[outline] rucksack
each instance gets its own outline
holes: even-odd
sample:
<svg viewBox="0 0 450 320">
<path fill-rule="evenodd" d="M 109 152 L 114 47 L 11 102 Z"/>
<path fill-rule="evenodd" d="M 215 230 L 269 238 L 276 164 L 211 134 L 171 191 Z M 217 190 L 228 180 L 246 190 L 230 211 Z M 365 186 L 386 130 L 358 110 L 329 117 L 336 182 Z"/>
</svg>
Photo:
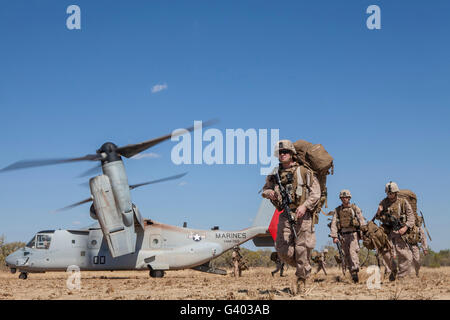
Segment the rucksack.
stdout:
<svg viewBox="0 0 450 320">
<path fill-rule="evenodd" d="M 313 144 L 304 140 L 297 140 L 294 144 L 297 153 L 296 157 L 303 165 L 313 171 L 317 175 L 321 190 L 321 197 L 313 213 L 313 220 L 314 224 L 317 224 L 319 219 L 319 212 L 321 211 L 323 204 L 327 209 L 327 189 L 326 187 L 327 175 L 334 173 L 333 157 L 329 154 L 321 144 Z"/>
<path fill-rule="evenodd" d="M 421 225 L 421 220 L 418 215 L 417 210 L 417 198 L 416 194 L 412 191 L 407 189 L 401 189 L 398 193 L 398 197 L 405 199 L 406 199 L 411 206 L 415 216 L 415 224 L 419 229 Z"/>
<path fill-rule="evenodd" d="M 411 228 L 409 228 L 405 235 L 405 240 L 411 245 L 416 245 L 422 241 L 420 233 L 420 228 L 422 224 L 422 218 L 418 216 L 417 207 L 417 198 L 416 194 L 412 191 L 407 189 L 401 189 L 398 193 L 398 197 L 406 199 L 411 206 L 413 212 L 415 217 L 415 225 Z"/>
<path fill-rule="evenodd" d="M 382 227 L 378 227 L 373 221 L 369 221 L 366 225 L 361 226 L 361 228 L 363 244 L 367 249 L 372 250 L 376 249 L 379 252 L 392 249 L 391 244 L 387 235 Z"/>
</svg>

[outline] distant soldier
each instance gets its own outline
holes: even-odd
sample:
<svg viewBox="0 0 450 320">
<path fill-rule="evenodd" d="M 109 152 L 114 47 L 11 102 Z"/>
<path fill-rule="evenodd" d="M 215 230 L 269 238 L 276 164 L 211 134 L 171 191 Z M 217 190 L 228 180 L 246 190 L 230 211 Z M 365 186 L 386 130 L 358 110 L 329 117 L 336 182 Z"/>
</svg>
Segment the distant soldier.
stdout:
<svg viewBox="0 0 450 320">
<path fill-rule="evenodd" d="M 240 249 L 237 245 L 233 250 L 232 254 L 233 272 L 234 276 L 237 277 L 237 276 L 241 277 L 242 273 L 242 271 L 246 270 L 250 270 L 245 260 L 240 253 Z"/>
<path fill-rule="evenodd" d="M 391 272 L 389 278 L 390 281 L 394 281 L 397 276 L 401 278 L 405 277 L 409 274 L 412 261 L 412 254 L 411 249 L 403 236 L 408 230 L 414 226 L 415 222 L 415 216 L 411 207 L 406 199 L 398 197 L 399 188 L 396 183 L 392 181 L 386 184 L 385 189 L 387 197 L 380 202 L 375 218 L 381 221 L 383 229 L 388 236 L 391 243 L 394 249 L 383 252 L 383 258 L 386 266 Z M 395 256 L 398 256 L 398 269 L 395 261 Z"/>
<path fill-rule="evenodd" d="M 236 245 L 233 249 L 232 256 L 233 269 L 233 273 L 235 277 L 241 277 L 242 271 L 240 265 L 241 267 L 241 263 L 242 257 L 240 253 L 240 248 L 237 246 Z"/>
<path fill-rule="evenodd" d="M 317 255 L 313 256 L 312 260 L 317 264 L 317 269 L 315 273 L 316 274 L 320 272 L 320 270 L 323 270 L 324 274 L 327 275 L 326 268 L 326 261 L 325 263 L 326 257 L 327 252 L 328 254 L 328 249 L 324 249 L 322 252 L 317 253 Z"/>
<path fill-rule="evenodd" d="M 275 273 L 280 272 L 280 277 L 283 277 L 284 268 L 285 264 L 279 257 L 277 253 L 278 252 L 272 252 L 270 259 L 274 262 L 276 263 L 276 268 L 275 270 L 271 272 L 272 277 L 273 277 Z"/>
<path fill-rule="evenodd" d="M 320 185 L 316 174 L 301 163 L 295 161 L 294 157 L 296 151 L 291 141 L 287 140 L 282 140 L 277 143 L 274 154 L 279 158 L 280 166 L 274 169 L 273 173 L 268 175 L 263 190 L 262 196 L 271 200 L 272 204 L 279 210 L 283 210 L 282 205 L 282 199 L 275 175 L 278 173 L 283 187 L 288 193 L 292 201 L 290 207 L 291 211 L 291 215 L 295 222 L 294 226 L 297 236 L 295 240 L 287 215 L 284 211 L 279 217 L 275 247 L 281 259 L 289 265 L 296 267 L 297 287 L 297 294 L 304 292 L 306 281 L 310 274 L 311 270 L 310 260 L 311 256 L 311 252 L 315 245 L 316 241 L 313 219 L 313 211 L 318 203 L 321 195 Z"/>
<path fill-rule="evenodd" d="M 427 241 L 422 224 L 423 218 L 419 217 L 420 222 L 419 233 L 419 237 L 420 241 L 416 244 L 415 245 L 411 245 L 412 257 L 412 263 L 414 267 L 417 278 L 418 278 L 421 265 L 420 262 L 420 252 L 419 243 L 421 243 L 422 248 L 424 255 L 428 255 L 428 246 Z"/>
<path fill-rule="evenodd" d="M 359 231 L 360 227 L 364 225 L 365 221 L 360 208 L 355 204 L 350 204 L 351 194 L 349 190 L 342 190 L 339 195 L 342 204 L 335 208 L 332 219 L 330 237 L 332 237 L 335 244 L 341 239 L 342 241 L 341 245 L 344 252 L 345 259 L 345 263 L 351 274 L 352 278 L 356 284 L 359 280 L 358 275 L 360 265 L 358 253 L 359 251 L 359 242 L 360 238 Z"/>
</svg>

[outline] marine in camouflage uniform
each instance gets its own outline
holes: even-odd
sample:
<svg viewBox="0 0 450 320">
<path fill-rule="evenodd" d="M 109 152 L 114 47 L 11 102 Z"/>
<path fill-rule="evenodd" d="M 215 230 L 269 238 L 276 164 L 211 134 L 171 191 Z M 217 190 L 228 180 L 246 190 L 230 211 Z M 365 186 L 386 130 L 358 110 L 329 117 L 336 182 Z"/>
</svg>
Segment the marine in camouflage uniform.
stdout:
<svg viewBox="0 0 450 320">
<path fill-rule="evenodd" d="M 241 263 L 242 257 L 239 251 L 241 249 L 238 247 L 234 247 L 232 254 L 233 272 L 234 276 L 237 277 L 241 277 L 242 272 L 241 267 Z"/>
<path fill-rule="evenodd" d="M 383 252 L 383 258 L 386 266 L 391 272 L 389 279 L 390 281 L 394 281 L 398 275 L 399 278 L 406 277 L 410 271 L 412 260 L 412 255 L 411 248 L 404 239 L 404 236 L 410 228 L 413 228 L 415 221 L 415 216 L 411 207 L 411 206 L 406 199 L 398 197 L 399 188 L 395 182 L 390 182 L 386 184 L 385 191 L 387 193 L 387 197 L 380 202 L 375 218 L 381 221 L 383 229 L 388 236 L 393 248 L 392 250 Z M 392 223 L 394 217 L 400 221 L 401 227 L 399 230 L 394 230 Z M 398 259 L 398 269 L 394 259 L 397 255 Z"/>
<path fill-rule="evenodd" d="M 317 265 L 317 269 L 315 273 L 316 274 L 318 274 L 322 269 L 324 273 L 326 275 L 327 275 L 326 268 L 326 261 L 325 263 L 326 257 L 327 252 L 328 254 L 328 249 L 324 249 L 323 251 L 317 254 L 317 256 L 312 259 Z"/>
<path fill-rule="evenodd" d="M 315 174 L 305 166 L 294 161 L 293 156 L 297 153 L 291 141 L 287 140 L 282 140 L 277 143 L 275 150 L 275 156 L 279 158 L 280 162 L 280 166 L 274 170 L 273 174 L 267 176 L 263 191 L 262 196 L 271 200 L 272 204 L 279 210 L 281 210 L 282 200 L 274 175 L 277 169 L 281 180 L 281 183 L 290 195 L 292 200 L 291 208 L 291 213 L 296 222 L 295 227 L 297 238 L 295 241 L 286 213 L 280 214 L 275 245 L 276 250 L 283 261 L 296 268 L 297 286 L 297 293 L 304 291 L 306 279 L 309 277 L 311 270 L 310 260 L 311 256 L 311 252 L 316 243 L 315 230 L 313 220 L 313 211 L 318 203 L 321 195 L 320 184 Z"/>
<path fill-rule="evenodd" d="M 420 262 L 420 251 L 419 244 L 421 244 L 424 255 L 428 255 L 428 248 L 427 239 L 424 232 L 422 225 L 422 221 L 420 221 L 421 223 L 420 222 L 419 232 L 420 242 L 414 245 L 411 245 L 412 257 L 412 263 L 414 267 L 416 275 L 418 278 L 421 265 Z"/>
<path fill-rule="evenodd" d="M 365 225 L 365 221 L 360 208 L 355 204 L 350 204 L 351 194 L 350 190 L 342 190 L 339 195 L 342 202 L 340 206 L 336 207 L 333 212 L 333 216 L 330 228 L 330 237 L 332 237 L 334 243 L 339 242 L 338 233 L 341 237 L 342 243 L 341 243 L 345 258 L 345 263 L 351 274 L 352 278 L 355 283 L 359 281 L 358 275 L 360 264 L 358 253 L 360 249 L 359 244 L 360 237 L 359 230 L 361 226 Z"/>
</svg>

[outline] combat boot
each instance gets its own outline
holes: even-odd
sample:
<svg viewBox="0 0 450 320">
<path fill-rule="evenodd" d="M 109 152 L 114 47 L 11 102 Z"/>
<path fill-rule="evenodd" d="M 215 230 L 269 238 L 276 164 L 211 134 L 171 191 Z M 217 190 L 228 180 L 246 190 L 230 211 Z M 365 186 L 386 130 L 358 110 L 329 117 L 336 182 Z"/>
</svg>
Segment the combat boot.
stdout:
<svg viewBox="0 0 450 320">
<path fill-rule="evenodd" d="M 390 275 L 389 278 L 390 281 L 395 281 L 397 276 L 397 270 L 395 269 L 396 270 L 392 270 Z"/>
<path fill-rule="evenodd" d="M 299 295 L 304 294 L 306 290 L 306 279 L 298 278 L 297 277 L 296 289 L 296 293 L 294 294 Z"/>
<path fill-rule="evenodd" d="M 359 282 L 358 271 L 354 271 L 356 272 L 352 272 L 351 277 L 352 275 L 352 279 L 354 283 L 358 283 Z"/>
</svg>

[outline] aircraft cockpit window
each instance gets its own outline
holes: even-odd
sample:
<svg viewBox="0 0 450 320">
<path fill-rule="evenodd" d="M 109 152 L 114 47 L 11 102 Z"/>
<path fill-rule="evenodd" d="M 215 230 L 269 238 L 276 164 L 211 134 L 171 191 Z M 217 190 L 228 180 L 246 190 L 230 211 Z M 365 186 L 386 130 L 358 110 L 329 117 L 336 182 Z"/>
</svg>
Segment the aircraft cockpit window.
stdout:
<svg viewBox="0 0 450 320">
<path fill-rule="evenodd" d="M 31 248 L 35 248 L 35 240 L 36 236 L 35 236 L 27 243 L 26 247 Z"/>
<path fill-rule="evenodd" d="M 51 235 L 47 234 L 37 234 L 36 237 L 36 249 L 49 249 L 51 241 Z"/>
</svg>

